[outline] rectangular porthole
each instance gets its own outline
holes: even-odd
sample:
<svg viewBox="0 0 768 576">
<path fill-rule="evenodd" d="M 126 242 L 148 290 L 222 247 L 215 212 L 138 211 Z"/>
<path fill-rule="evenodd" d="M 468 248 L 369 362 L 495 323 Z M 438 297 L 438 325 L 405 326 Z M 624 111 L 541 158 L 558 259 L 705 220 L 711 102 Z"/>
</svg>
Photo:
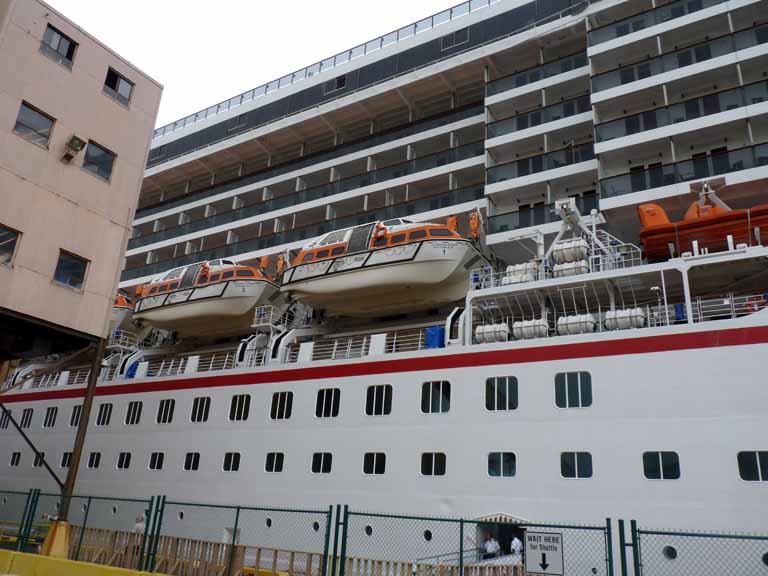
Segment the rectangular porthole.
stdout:
<svg viewBox="0 0 768 576">
<path fill-rule="evenodd" d="M 592 455 L 588 452 L 561 452 L 561 477 L 572 479 L 577 478 L 581 479 L 586 478 L 591 478 L 593 474 Z"/>
<path fill-rule="evenodd" d="M 223 470 L 226 472 L 234 472 L 239 470 L 240 464 L 240 452 L 226 452 L 225 455 L 223 465 Z"/>
<path fill-rule="evenodd" d="M 485 402 L 486 409 L 490 411 L 505 411 L 516 410 L 518 407 L 518 383 L 517 378 L 510 376 L 488 378 L 486 381 Z"/>
<path fill-rule="evenodd" d="M 392 397 L 393 393 L 392 386 L 388 385 L 375 385 L 367 387 L 365 414 L 371 416 L 390 415 L 392 408 Z"/>
<path fill-rule="evenodd" d="M 273 394 L 270 413 L 270 417 L 272 420 L 285 419 L 290 419 L 292 411 L 293 392 L 286 391 L 284 392 L 277 392 Z"/>
<path fill-rule="evenodd" d="M 653 452 L 643 452 L 643 466 L 644 474 L 647 479 L 658 480 L 680 479 L 680 465 L 678 453 L 671 451 L 655 451 Z"/>
<path fill-rule="evenodd" d="M 490 477 L 514 477 L 516 474 L 516 455 L 511 452 L 493 452 L 488 454 L 487 462 L 488 466 L 487 472 Z"/>
<path fill-rule="evenodd" d="M 209 414 L 211 401 L 211 397 L 196 397 L 194 399 L 190 418 L 191 422 L 196 423 L 206 422 L 209 418 Z"/>
<path fill-rule="evenodd" d="M 558 373 L 555 377 L 555 403 L 558 408 L 584 408 L 592 405 L 592 387 L 591 376 L 589 372 L 570 372 L 566 373 Z"/>
<path fill-rule="evenodd" d="M 142 410 L 142 401 L 130 401 L 126 412 L 125 423 L 127 425 L 138 425 L 140 422 Z"/>
<path fill-rule="evenodd" d="M 328 474 L 331 472 L 332 464 L 332 453 L 314 453 L 312 458 L 311 469 L 312 473 L 317 474 Z"/>
<path fill-rule="evenodd" d="M 284 453 L 280 452 L 269 452 L 266 457 L 265 467 L 265 471 L 269 473 L 279 473 L 283 471 L 284 459 Z"/>
<path fill-rule="evenodd" d="M 337 417 L 339 412 L 340 396 L 340 389 L 336 388 L 329 388 L 327 389 L 320 389 L 317 393 L 315 415 L 318 418 L 328 418 Z"/>
<path fill-rule="evenodd" d="M 186 453 L 183 467 L 184 471 L 194 471 L 198 470 L 200 461 L 200 452 L 189 452 Z"/>
<path fill-rule="evenodd" d="M 372 452 L 364 454 L 363 469 L 363 473 L 366 475 L 382 475 L 385 473 L 386 463 L 386 453 L 376 453 Z"/>
<path fill-rule="evenodd" d="M 243 394 L 239 395 L 236 395 L 232 397 L 230 405 L 229 420 L 232 421 L 244 421 L 248 419 L 251 399 L 250 394 Z"/>
<path fill-rule="evenodd" d="M 167 424 L 172 422 L 175 408 L 175 399 L 165 399 L 160 401 L 157 412 L 156 421 L 159 424 Z"/>
<path fill-rule="evenodd" d="M 421 405 L 421 409 L 422 413 L 447 413 L 450 409 L 451 389 L 450 382 L 446 381 L 431 381 L 422 384 Z"/>
<path fill-rule="evenodd" d="M 109 425 L 111 418 L 113 407 L 112 403 L 103 403 L 99 405 L 96 422 L 96 426 L 101 427 L 105 427 Z"/>
<path fill-rule="evenodd" d="M 425 476 L 444 476 L 446 473 L 446 456 L 444 453 L 436 452 L 434 453 L 423 453 L 421 456 L 421 474 Z"/>
<path fill-rule="evenodd" d="M 51 428 L 55 427 L 56 420 L 58 412 L 58 408 L 54 406 L 47 408 L 43 423 L 43 428 Z"/>
</svg>

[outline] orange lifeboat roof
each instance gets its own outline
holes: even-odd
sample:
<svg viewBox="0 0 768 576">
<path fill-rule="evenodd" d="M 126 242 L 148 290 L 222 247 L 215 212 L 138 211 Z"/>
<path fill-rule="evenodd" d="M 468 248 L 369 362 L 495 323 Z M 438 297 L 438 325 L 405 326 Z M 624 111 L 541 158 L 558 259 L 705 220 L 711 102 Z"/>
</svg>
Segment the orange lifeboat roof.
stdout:
<svg viewBox="0 0 768 576">
<path fill-rule="evenodd" d="M 192 284 L 188 288 L 215 284 L 232 280 L 269 280 L 258 268 L 222 261 L 217 262 L 227 262 L 212 264 L 206 261 L 181 268 L 172 270 L 161 277 L 140 287 L 141 291 L 140 297 L 142 298 L 159 293 L 171 292 L 180 288 L 182 280 L 189 269 L 199 265 L 198 270 Z"/>
</svg>

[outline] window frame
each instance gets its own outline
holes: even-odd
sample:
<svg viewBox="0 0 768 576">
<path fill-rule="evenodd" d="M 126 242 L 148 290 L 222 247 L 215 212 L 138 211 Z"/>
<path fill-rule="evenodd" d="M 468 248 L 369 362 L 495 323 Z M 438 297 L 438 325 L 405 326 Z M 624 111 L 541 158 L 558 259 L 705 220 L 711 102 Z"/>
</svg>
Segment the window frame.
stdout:
<svg viewBox="0 0 768 576">
<path fill-rule="evenodd" d="M 510 451 L 510 452 L 502 451 L 487 452 L 486 465 L 487 463 L 486 473 L 488 477 L 493 479 L 502 478 L 515 478 L 517 475 L 517 453 Z M 511 454 L 513 459 L 513 474 L 504 474 L 505 469 L 504 466 L 504 456 Z M 495 476 L 491 474 L 491 457 L 498 455 L 500 459 L 499 464 L 500 475 Z"/>
<path fill-rule="evenodd" d="M 310 464 L 310 473 L 317 475 L 328 475 L 332 473 L 333 457 L 333 452 L 313 452 Z M 315 461 L 318 456 L 320 457 L 318 470 L 315 472 Z M 328 463 L 328 470 L 324 471 L 326 460 Z"/>
<path fill-rule="evenodd" d="M 157 410 L 155 424 L 162 425 L 171 424 L 173 421 L 175 410 L 175 405 L 176 401 L 175 398 L 166 398 L 159 401 Z"/>
<path fill-rule="evenodd" d="M 47 406 L 46 410 L 42 424 L 42 429 L 50 429 L 54 428 L 57 420 L 58 412 L 58 406 Z M 51 421 L 49 424 L 49 419 Z"/>
<path fill-rule="evenodd" d="M 92 140 L 89 140 L 85 148 L 81 169 L 102 181 L 107 183 L 111 183 L 118 155 L 110 149 Z M 96 167 L 96 170 L 92 169 L 85 164 L 88 158 L 88 152 L 92 146 L 102 152 L 105 152 L 112 157 L 112 160 L 108 176 L 102 175 Z M 91 165 L 96 166 L 96 164 L 92 164 Z"/>
<path fill-rule="evenodd" d="M 71 467 L 72 451 L 64 451 L 61 458 L 60 462 L 59 467 L 63 469 L 67 469 Z"/>
<path fill-rule="evenodd" d="M 247 393 L 236 394 L 231 397 L 228 418 L 228 422 L 243 422 L 248 420 L 250 413 L 251 395 Z"/>
<path fill-rule="evenodd" d="M 74 428 L 79 427 L 82 418 L 82 414 L 83 406 L 82 404 L 72 405 L 72 409 L 70 413 L 69 426 L 70 428 Z"/>
<path fill-rule="evenodd" d="M 66 250 L 60 249 L 59 251 L 59 255 L 51 283 L 80 293 L 84 293 L 84 288 L 88 281 L 91 261 L 88 259 L 73 253 Z M 85 267 L 82 276 L 82 281 L 80 285 L 76 286 L 57 279 L 59 270 L 62 260 L 62 256 L 65 256 L 79 260 L 85 263 Z"/>
<path fill-rule="evenodd" d="M 293 395 L 293 391 L 279 391 L 277 392 L 273 392 L 270 407 L 270 419 L 274 421 L 290 419 L 292 415 Z M 281 411 L 281 405 L 282 407 L 282 414 Z"/>
<path fill-rule="evenodd" d="M 88 459 L 86 465 L 87 469 L 95 470 L 100 468 L 101 455 L 101 451 L 94 451 L 89 452 Z"/>
<path fill-rule="evenodd" d="M 229 452 L 225 452 L 222 467 L 222 472 L 237 472 L 240 470 L 241 458 L 241 453 L 238 451 L 231 451 Z M 229 457 L 229 467 L 227 467 L 227 461 Z"/>
<path fill-rule="evenodd" d="M 184 461 L 182 465 L 182 471 L 187 472 L 193 472 L 199 470 L 199 466 L 201 457 L 201 452 L 186 452 Z M 188 462 L 191 464 L 187 467 Z M 194 464 L 194 467 L 191 466 Z"/>
<path fill-rule="evenodd" d="M 420 459 L 420 466 L 419 470 L 422 477 L 427 477 L 431 478 L 438 477 L 447 477 L 447 456 L 445 452 L 422 452 Z M 427 474 L 423 473 L 424 467 L 424 456 L 430 456 L 432 461 L 430 468 L 431 472 Z M 443 460 L 443 474 L 435 474 L 438 456 L 442 456 Z"/>
<path fill-rule="evenodd" d="M 569 480 L 588 480 L 594 478 L 594 460 L 591 452 L 583 450 L 571 450 L 569 451 L 562 451 L 560 454 L 560 474 L 562 479 Z M 563 468 L 563 457 L 569 455 L 573 455 L 574 461 L 574 476 L 565 476 Z M 585 454 L 589 456 L 589 466 L 590 474 L 586 476 L 580 474 L 579 456 Z"/>
<path fill-rule="evenodd" d="M 362 474 L 365 476 L 382 476 L 386 474 L 386 464 L 387 456 L 385 452 L 366 452 L 363 457 L 362 470 Z M 372 466 L 370 472 L 366 472 L 367 459 L 372 456 Z M 381 472 L 377 472 L 377 465 L 381 460 L 382 466 Z"/>
<path fill-rule="evenodd" d="M 108 69 L 102 88 L 102 93 L 106 95 L 124 107 L 129 109 L 136 84 L 114 68 L 110 66 Z M 130 86 L 130 92 L 127 99 L 120 93 L 120 86 L 121 82 L 124 82 Z M 111 73 L 114 74 L 117 78 L 116 88 L 106 85 Z"/>
<path fill-rule="evenodd" d="M 322 388 L 317 390 L 315 410 L 315 418 L 321 420 L 330 419 L 338 417 L 340 409 L 340 400 L 341 392 L 340 388 L 332 387 L 334 388 Z M 328 414 L 325 413 L 328 407 Z"/>
<path fill-rule="evenodd" d="M 126 410 L 124 425 L 128 426 L 132 426 L 139 425 L 140 423 L 143 410 L 143 401 L 129 401 Z"/>
<path fill-rule="evenodd" d="M 768 450 L 741 450 L 737 452 L 737 472 L 740 480 L 749 484 L 768 482 Z M 742 455 L 750 455 L 754 456 L 755 464 L 756 466 L 757 478 L 753 480 L 745 478 L 742 474 L 741 459 Z M 765 465 L 763 465 L 763 460 L 765 460 Z"/>
<path fill-rule="evenodd" d="M 148 461 L 148 470 L 155 471 L 159 471 L 163 469 L 164 465 L 164 461 L 165 453 L 160 451 L 161 452 L 151 452 L 150 457 Z"/>
<path fill-rule="evenodd" d="M 516 411 L 519 407 L 519 381 L 517 377 L 513 376 L 492 376 L 485 379 L 485 401 L 484 405 L 486 412 L 497 413 L 501 412 L 503 413 Z M 499 381 L 505 380 L 505 392 L 506 408 L 497 408 L 499 396 L 498 392 Z M 489 401 L 488 394 L 489 390 L 489 386 L 493 386 L 493 402 L 494 408 L 488 408 Z M 510 401 L 509 396 L 509 392 L 510 384 L 514 390 L 514 406 L 509 408 Z"/>
<path fill-rule="evenodd" d="M 450 412 L 451 398 L 451 383 L 447 380 L 430 380 L 422 383 L 421 392 L 421 398 L 420 409 L 422 414 L 433 415 L 446 414 Z M 434 402 L 433 398 L 434 394 L 434 385 L 439 384 L 438 398 L 439 396 L 439 404 L 437 412 L 432 410 Z M 442 390 L 447 386 L 447 409 L 443 410 L 445 395 Z M 424 411 L 425 397 L 425 392 L 428 392 L 428 410 Z"/>
<path fill-rule="evenodd" d="M 558 410 L 585 409 L 592 407 L 594 404 L 594 390 L 592 384 L 592 376 L 590 371 L 570 371 L 568 372 L 559 372 L 555 374 L 554 398 L 553 403 Z M 578 405 L 570 405 L 569 379 L 568 374 L 577 374 L 577 379 Z M 563 377 L 564 394 L 565 406 L 558 405 L 558 386 L 560 377 Z M 586 388 L 589 392 L 589 403 L 585 405 L 581 402 Z M 585 384 L 581 379 L 585 373 L 589 377 Z"/>
<path fill-rule="evenodd" d="M 204 423 L 208 421 L 210 415 L 211 397 L 207 396 L 200 396 L 198 397 L 194 397 L 192 407 L 190 413 L 190 423 Z M 194 418 L 198 415 L 198 419 Z"/>
<path fill-rule="evenodd" d="M 113 403 L 109 402 L 104 402 L 99 404 L 97 411 L 94 427 L 108 427 L 111 422 L 111 418 L 113 411 Z M 106 415 L 106 422 L 102 422 L 102 408 L 104 408 Z"/>
<path fill-rule="evenodd" d="M 374 384 L 368 386 L 366 389 L 366 399 L 364 412 L 366 416 L 375 417 L 381 417 L 391 415 L 392 411 L 394 393 L 392 384 Z M 377 392 L 378 388 L 383 390 L 381 397 L 381 412 L 378 414 L 376 409 L 377 403 Z M 368 413 L 369 396 L 372 396 L 372 412 Z M 389 400 L 388 404 L 389 410 L 386 410 L 387 406 L 387 395 Z"/>
<path fill-rule="evenodd" d="M 79 43 L 75 41 L 69 36 L 50 23 L 46 23 L 47 25 L 40 40 L 40 44 L 39 51 L 51 60 L 71 71 L 79 48 Z M 66 56 L 70 51 L 67 49 L 67 54 L 63 54 L 56 48 L 46 42 L 46 36 L 49 30 L 66 40 L 70 43 L 71 50 L 71 57 Z"/>
<path fill-rule="evenodd" d="M 644 479 L 652 481 L 657 481 L 680 480 L 682 477 L 682 468 L 680 464 L 680 460 L 679 453 L 674 450 L 647 450 L 642 452 L 642 461 L 643 475 Z M 664 472 L 663 454 L 672 454 L 676 459 L 677 473 L 677 477 L 665 477 Z M 659 478 L 652 478 L 648 476 L 645 464 L 646 455 L 649 455 L 654 454 L 658 456 L 659 474 Z"/>
<path fill-rule="evenodd" d="M 266 454 L 265 461 L 264 472 L 270 474 L 277 474 L 282 473 L 284 469 L 285 459 L 285 452 L 275 451 L 277 452 L 269 452 Z M 272 465 L 270 470 L 270 457 L 272 461 L 271 463 Z"/>
<path fill-rule="evenodd" d="M 19 423 L 19 428 L 23 429 L 27 429 L 31 427 L 33 416 L 34 418 L 34 408 L 30 407 L 22 409 L 22 416 Z"/>
<path fill-rule="evenodd" d="M 21 451 L 12 451 L 11 456 L 9 460 L 9 467 L 12 468 L 18 467 L 20 466 L 21 458 Z"/>
<path fill-rule="evenodd" d="M 118 452 L 118 458 L 116 462 L 116 470 L 124 471 L 125 470 L 129 470 L 132 458 L 132 453 L 128 451 Z"/>
<path fill-rule="evenodd" d="M 13 247 L 10 253 L 10 257 L 7 262 L 0 261 L 0 266 L 4 266 L 9 268 L 13 268 L 18 250 L 23 234 L 19 231 L 15 229 L 2 224 L 0 224 L 0 233 L 4 230 L 16 235 L 15 236 Z"/>
<path fill-rule="evenodd" d="M 46 150 L 50 150 L 50 142 L 53 134 L 57 119 L 49 114 L 46 113 L 37 107 L 25 100 L 22 101 L 18 111 L 12 132 L 24 140 Z M 25 108 L 34 113 L 39 115 L 50 122 L 50 126 L 46 135 L 45 143 L 33 139 L 26 136 L 29 134 L 38 135 L 42 134 L 31 127 L 21 123 L 19 119 L 22 111 Z M 31 132 L 21 132 L 16 128 L 20 125 L 29 129 Z"/>
</svg>

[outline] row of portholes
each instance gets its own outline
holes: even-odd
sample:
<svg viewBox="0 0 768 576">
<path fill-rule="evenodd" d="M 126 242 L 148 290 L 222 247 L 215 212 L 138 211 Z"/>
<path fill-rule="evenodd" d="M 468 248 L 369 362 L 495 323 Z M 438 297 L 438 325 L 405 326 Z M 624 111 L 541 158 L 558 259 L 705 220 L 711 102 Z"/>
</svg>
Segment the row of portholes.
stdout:
<svg viewBox="0 0 768 576">
<path fill-rule="evenodd" d="M 318 532 L 320 530 L 320 526 L 319 522 L 315 521 L 312 524 L 312 528 L 314 532 Z M 271 528 L 273 526 L 273 522 L 272 518 L 265 518 L 265 524 L 267 528 Z M 179 520 L 183 520 L 185 516 L 183 509 L 182 511 L 179 511 L 177 516 Z"/>
<path fill-rule="evenodd" d="M 427 529 L 423 532 L 423 536 L 424 540 L 428 542 L 432 540 L 433 535 L 431 531 Z M 365 534 L 368 536 L 372 536 L 373 532 L 373 530 L 372 526 L 368 525 L 366 525 L 364 529 Z"/>
<path fill-rule="evenodd" d="M 662 555 L 668 560 L 672 561 L 678 559 L 678 553 L 677 549 L 673 546 L 667 545 L 662 548 Z M 761 559 L 764 565 L 768 567 L 768 551 L 762 555 Z"/>
</svg>

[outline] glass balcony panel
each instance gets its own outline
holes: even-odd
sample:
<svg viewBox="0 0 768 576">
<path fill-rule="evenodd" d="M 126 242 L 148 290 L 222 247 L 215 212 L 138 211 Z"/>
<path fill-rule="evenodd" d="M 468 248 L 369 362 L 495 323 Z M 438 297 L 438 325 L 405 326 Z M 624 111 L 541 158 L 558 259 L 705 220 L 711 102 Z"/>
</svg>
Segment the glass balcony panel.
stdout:
<svg viewBox="0 0 768 576">
<path fill-rule="evenodd" d="M 545 78 L 552 77 L 577 68 L 583 67 L 587 65 L 587 60 L 586 53 L 581 53 L 548 63 L 541 66 L 504 77 L 487 84 L 486 89 L 486 95 L 490 96 L 535 82 Z"/>
<path fill-rule="evenodd" d="M 529 175 L 593 159 L 594 155 L 593 143 L 589 142 L 575 147 L 554 151 L 546 154 L 523 159 L 492 167 L 487 170 L 487 183 L 491 184 Z"/>
</svg>

